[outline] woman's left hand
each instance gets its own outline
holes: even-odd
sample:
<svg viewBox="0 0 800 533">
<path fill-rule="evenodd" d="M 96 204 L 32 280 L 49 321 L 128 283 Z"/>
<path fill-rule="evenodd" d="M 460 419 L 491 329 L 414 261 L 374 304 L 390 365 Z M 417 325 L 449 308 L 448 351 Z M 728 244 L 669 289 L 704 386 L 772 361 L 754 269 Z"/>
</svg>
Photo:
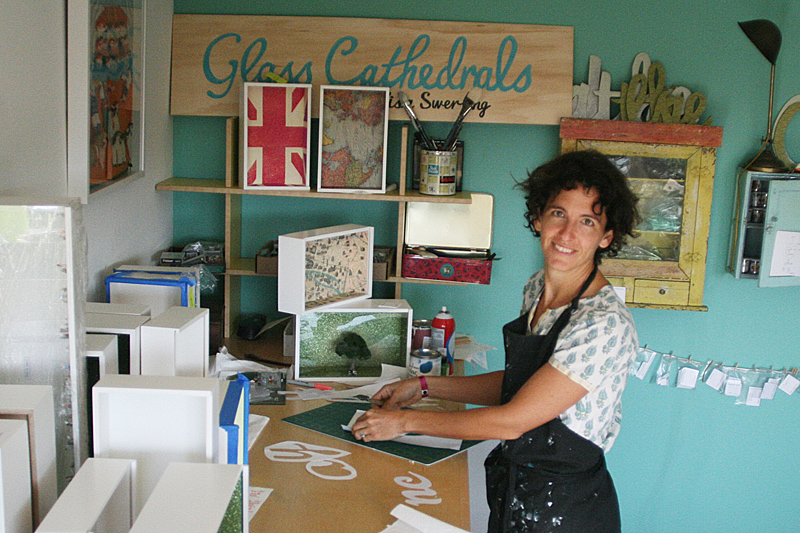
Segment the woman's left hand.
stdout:
<svg viewBox="0 0 800 533">
<path fill-rule="evenodd" d="M 404 423 L 408 411 L 373 408 L 360 417 L 352 426 L 352 433 L 357 440 L 361 440 L 365 442 L 390 440 L 405 434 Z"/>
</svg>

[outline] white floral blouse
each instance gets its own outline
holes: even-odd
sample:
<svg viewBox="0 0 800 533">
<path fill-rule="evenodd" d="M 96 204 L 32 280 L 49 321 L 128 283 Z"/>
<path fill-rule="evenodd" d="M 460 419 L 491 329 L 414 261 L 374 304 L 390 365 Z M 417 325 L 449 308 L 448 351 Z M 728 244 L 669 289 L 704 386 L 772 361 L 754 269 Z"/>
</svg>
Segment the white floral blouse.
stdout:
<svg viewBox="0 0 800 533">
<path fill-rule="evenodd" d="M 559 335 L 554 352 L 549 363 L 568 377 L 589 391 L 581 400 L 561 414 L 559 418 L 568 428 L 599 446 L 606 452 L 610 450 L 619 433 L 621 417 L 621 397 L 627 381 L 630 363 L 635 357 L 638 346 L 638 338 L 630 311 L 618 297 L 611 286 L 607 284 L 595 296 L 580 299 L 578 307 L 573 313 L 568 323 Z M 539 271 L 530 278 L 524 287 L 522 313 L 528 313 L 537 304 L 544 287 L 544 271 Z M 545 335 L 550 328 L 567 306 L 546 311 L 530 334 Z"/>
</svg>

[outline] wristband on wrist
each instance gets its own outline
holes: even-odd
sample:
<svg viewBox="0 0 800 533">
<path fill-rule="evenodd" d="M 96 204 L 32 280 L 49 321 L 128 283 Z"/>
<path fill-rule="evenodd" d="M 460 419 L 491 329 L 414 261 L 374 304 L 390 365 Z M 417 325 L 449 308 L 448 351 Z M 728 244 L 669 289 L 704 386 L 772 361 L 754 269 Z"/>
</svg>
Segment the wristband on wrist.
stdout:
<svg viewBox="0 0 800 533">
<path fill-rule="evenodd" d="M 422 397 L 427 397 L 429 393 L 427 382 L 425 377 L 423 376 L 419 376 L 419 378 L 421 390 Z"/>
</svg>

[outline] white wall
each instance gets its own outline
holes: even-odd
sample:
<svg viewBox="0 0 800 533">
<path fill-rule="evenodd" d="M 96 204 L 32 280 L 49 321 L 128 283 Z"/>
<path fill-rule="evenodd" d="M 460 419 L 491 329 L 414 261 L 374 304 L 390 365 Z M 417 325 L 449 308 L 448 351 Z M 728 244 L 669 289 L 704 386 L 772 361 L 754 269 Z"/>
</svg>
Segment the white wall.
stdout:
<svg viewBox="0 0 800 533">
<path fill-rule="evenodd" d="M 155 184 L 172 176 L 172 120 L 169 113 L 170 59 L 171 41 L 173 0 L 147 0 L 144 96 L 145 108 L 145 175 L 139 179 L 123 181 L 89 195 L 84 217 L 87 230 L 89 253 L 88 262 L 89 282 L 87 294 L 89 301 L 102 301 L 105 297 L 104 279 L 116 264 L 149 264 L 158 252 L 172 245 L 172 193 L 155 191 Z"/>
<path fill-rule="evenodd" d="M 0 64 L 2 68 L 0 79 L 0 195 L 31 195 L 66 196 L 66 94 L 64 20 L 64 2 L 49 0 L 1 0 L 0 5 L 0 19 L 2 26 L 0 41 Z"/>
<path fill-rule="evenodd" d="M 0 0 L 0 20 L 3 26 L 0 42 L 0 176 L 0 195 L 39 195 L 63 197 L 67 195 L 65 0 Z M 156 253 L 172 244 L 172 194 L 155 191 L 155 183 L 172 176 L 172 120 L 169 114 L 169 78 L 171 42 L 173 0 L 147 0 L 145 67 L 145 172 L 143 177 L 118 183 L 90 195 L 84 211 L 84 220 L 88 241 L 88 299 L 94 301 L 105 299 L 103 280 L 115 263 L 149 263 Z"/>
</svg>

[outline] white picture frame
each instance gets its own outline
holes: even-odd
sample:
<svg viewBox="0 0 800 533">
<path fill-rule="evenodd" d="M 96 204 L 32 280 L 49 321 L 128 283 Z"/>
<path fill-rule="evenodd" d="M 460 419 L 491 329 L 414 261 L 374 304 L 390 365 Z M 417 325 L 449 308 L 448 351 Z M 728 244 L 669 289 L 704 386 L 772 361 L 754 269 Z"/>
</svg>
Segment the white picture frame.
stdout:
<svg viewBox="0 0 800 533">
<path fill-rule="evenodd" d="M 322 192 L 363 193 L 386 193 L 386 165 L 390 90 L 385 87 L 376 87 L 321 85 L 319 101 L 319 130 L 317 191 Z M 352 102 L 359 102 L 359 114 L 349 112 Z M 349 165 L 358 166 L 358 171 L 353 171 Z"/>
<path fill-rule="evenodd" d="M 312 84 L 246 82 L 242 84 L 240 115 L 240 140 L 241 182 L 244 189 L 277 189 L 310 190 L 311 128 Z"/>
<path fill-rule="evenodd" d="M 308 381 L 334 381 L 358 383 L 375 381 L 380 377 L 383 364 L 408 368 L 412 334 L 413 310 L 405 299 L 368 299 L 295 316 L 295 357 L 294 366 L 297 379 Z M 342 352 L 357 355 L 349 358 Z M 368 354 L 368 358 L 360 359 Z"/>
<path fill-rule="evenodd" d="M 370 298 L 372 294 L 373 268 L 374 227 L 354 224 L 340 225 L 292 233 L 279 236 L 278 273 L 278 310 L 285 313 L 300 314 L 313 310 L 318 310 L 348 302 Z"/>
</svg>

